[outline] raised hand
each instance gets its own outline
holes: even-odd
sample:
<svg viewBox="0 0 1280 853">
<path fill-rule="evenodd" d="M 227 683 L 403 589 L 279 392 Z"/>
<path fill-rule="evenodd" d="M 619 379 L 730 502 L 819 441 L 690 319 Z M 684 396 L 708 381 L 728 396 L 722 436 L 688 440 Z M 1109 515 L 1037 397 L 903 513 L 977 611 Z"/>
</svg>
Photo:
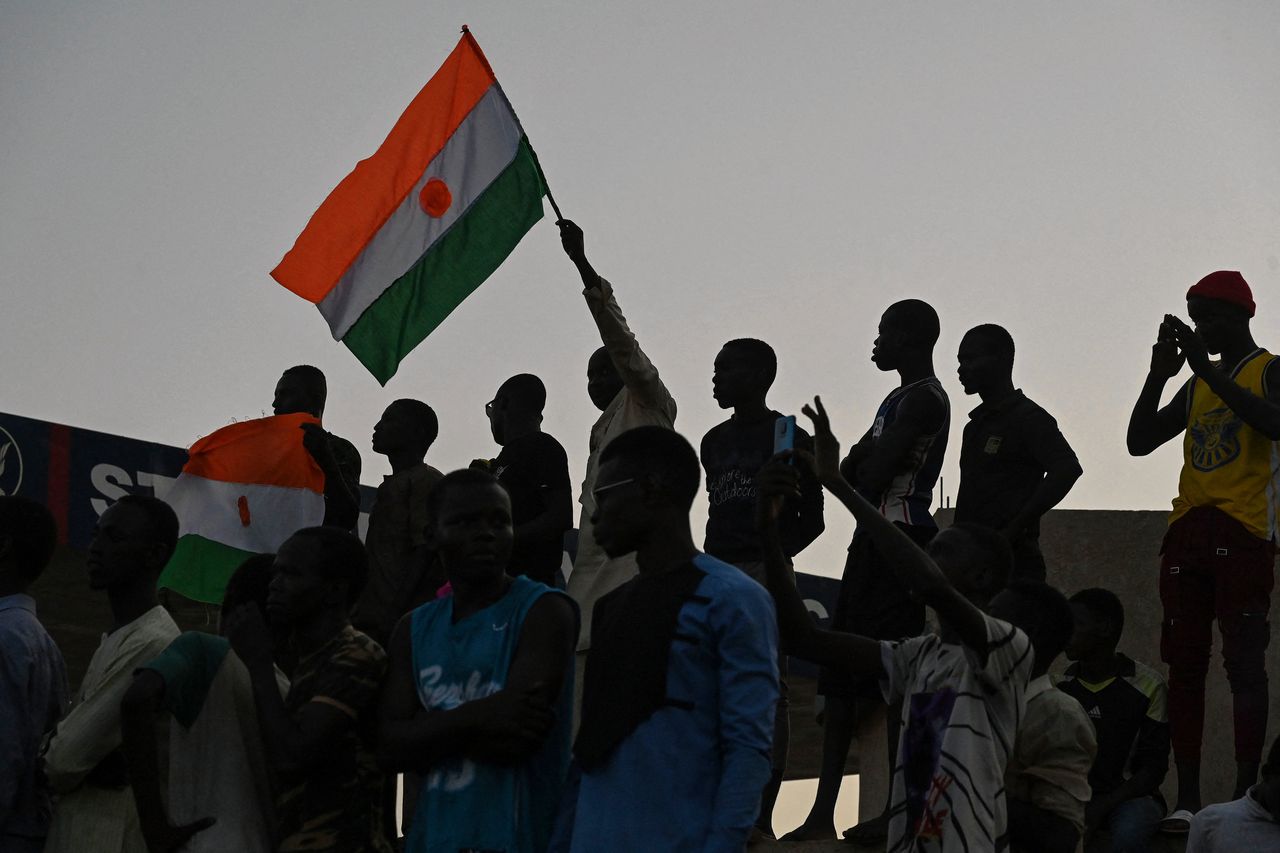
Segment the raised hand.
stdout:
<svg viewBox="0 0 1280 853">
<path fill-rule="evenodd" d="M 319 466 L 327 472 L 337 467 L 336 458 L 333 452 L 331 442 L 331 434 L 317 424 L 308 422 L 299 426 L 304 431 L 303 442 L 304 447 L 310 454 Z"/>
<path fill-rule="evenodd" d="M 1186 362 L 1195 373 L 1202 376 L 1212 367 L 1206 347 L 1197 333 L 1181 319 L 1173 315 L 1165 315 L 1161 328 L 1161 336 L 1171 341 L 1177 347 L 1180 370 L 1182 358 L 1185 358 Z M 1153 350 L 1153 371 L 1155 368 L 1155 355 Z M 1160 346 L 1159 341 L 1156 346 Z"/>
<path fill-rule="evenodd" d="M 756 516 L 756 525 L 759 530 L 777 522 L 783 504 L 787 498 L 800 498 L 799 473 L 795 467 L 787 462 L 794 454 L 790 450 L 775 456 L 760 469 L 755 478 L 757 489 Z"/>
<path fill-rule="evenodd" d="M 571 220 L 563 219 L 556 222 L 559 229 L 563 248 L 567 256 L 576 264 L 585 263 L 585 240 L 583 230 Z"/>
<path fill-rule="evenodd" d="M 815 396 L 813 407 L 807 404 L 802 407 L 802 411 L 813 423 L 814 452 L 813 457 L 814 473 L 825 486 L 837 482 L 841 479 L 840 469 L 840 444 L 831 429 L 829 417 L 819 395 Z"/>
</svg>

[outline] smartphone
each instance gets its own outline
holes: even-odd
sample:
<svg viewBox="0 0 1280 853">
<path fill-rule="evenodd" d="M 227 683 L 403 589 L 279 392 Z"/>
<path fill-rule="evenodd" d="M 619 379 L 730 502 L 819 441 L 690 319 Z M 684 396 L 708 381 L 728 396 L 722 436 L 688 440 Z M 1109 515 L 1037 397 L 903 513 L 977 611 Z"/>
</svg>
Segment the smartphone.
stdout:
<svg viewBox="0 0 1280 853">
<path fill-rule="evenodd" d="M 774 454 L 794 449 L 796 418 L 792 415 L 777 417 L 774 429 Z"/>
</svg>

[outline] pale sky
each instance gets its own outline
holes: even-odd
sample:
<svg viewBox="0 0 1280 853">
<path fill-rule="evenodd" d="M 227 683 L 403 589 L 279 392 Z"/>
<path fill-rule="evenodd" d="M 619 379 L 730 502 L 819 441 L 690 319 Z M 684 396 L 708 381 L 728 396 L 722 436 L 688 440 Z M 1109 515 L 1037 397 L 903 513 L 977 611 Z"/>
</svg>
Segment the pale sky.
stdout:
<svg viewBox="0 0 1280 853">
<path fill-rule="evenodd" d="M 710 397 L 711 360 L 724 340 L 749 335 L 770 341 L 782 362 L 770 403 L 787 412 L 821 392 L 846 443 L 861 435 L 896 378 L 877 372 L 868 358 L 880 311 L 897 298 L 922 297 L 937 307 L 944 327 L 935 362 L 954 405 L 945 490 L 954 496 L 960 431 L 973 404 L 955 381 L 955 351 L 964 330 L 985 321 L 1005 324 L 1019 345 L 1014 381 L 1056 416 L 1086 469 L 1065 508 L 1164 509 L 1177 483 L 1178 447 L 1130 460 L 1122 438 L 1161 314 L 1185 311 L 1184 290 L 1211 269 L 1241 269 L 1260 304 L 1253 332 L 1262 345 L 1280 346 L 1280 12 L 1276 2 L 822 2 L 360 3 L 342 2 L 100 3 L 0 0 L 0 410 L 182 446 L 231 420 L 267 412 L 278 373 L 293 363 L 316 363 L 330 378 L 327 425 L 362 448 L 368 484 L 388 470 L 367 442 L 385 404 L 405 395 L 429 401 L 441 416 L 441 437 L 427 459 L 445 470 L 495 453 L 482 407 L 507 375 L 537 372 L 550 389 L 545 428 L 565 445 L 579 482 L 595 412 L 585 394 L 585 359 L 598 343 L 573 269 L 561 253 L 550 210 L 494 276 L 410 356 L 384 390 L 329 333 L 317 310 L 267 277 L 323 198 L 381 140 L 469 23 L 521 119 L 564 213 L 584 226 L 595 266 L 615 283 L 623 310 L 681 406 L 677 428 L 694 442 L 723 416 Z M 826 534 L 799 562 L 807 571 L 838 573 L 852 525 L 832 507 Z"/>
</svg>

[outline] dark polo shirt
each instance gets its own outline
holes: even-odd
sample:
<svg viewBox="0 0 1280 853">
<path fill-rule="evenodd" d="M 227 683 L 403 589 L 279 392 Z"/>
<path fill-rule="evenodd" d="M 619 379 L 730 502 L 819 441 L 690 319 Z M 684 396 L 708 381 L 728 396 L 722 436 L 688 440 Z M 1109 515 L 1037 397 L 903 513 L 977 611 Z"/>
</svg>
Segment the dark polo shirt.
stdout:
<svg viewBox="0 0 1280 853">
<path fill-rule="evenodd" d="M 1076 462 L 1076 455 L 1058 428 L 1056 420 L 1019 390 L 998 402 L 981 404 L 971 412 L 963 433 L 960 462 L 961 479 L 956 501 L 955 521 L 975 523 L 1001 530 L 1019 512 L 1039 486 L 1049 468 L 1064 460 Z M 1039 539 L 1039 522 L 1038 518 L 1025 528 L 1023 538 Z"/>
</svg>

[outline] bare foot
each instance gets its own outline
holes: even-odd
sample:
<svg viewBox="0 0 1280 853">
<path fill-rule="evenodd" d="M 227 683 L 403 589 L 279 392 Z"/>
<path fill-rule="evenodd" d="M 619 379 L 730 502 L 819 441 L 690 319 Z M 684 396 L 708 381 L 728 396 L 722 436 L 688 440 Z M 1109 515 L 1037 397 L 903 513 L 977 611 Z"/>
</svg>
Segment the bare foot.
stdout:
<svg viewBox="0 0 1280 853">
<path fill-rule="evenodd" d="M 849 843 L 861 846 L 881 845 L 887 840 L 889 819 L 888 819 L 887 811 L 874 818 L 860 822 L 843 833 L 844 839 Z"/>
<path fill-rule="evenodd" d="M 833 823 L 819 824 L 806 823 L 785 834 L 778 841 L 786 842 L 824 840 L 833 840 L 837 837 Z"/>
</svg>

